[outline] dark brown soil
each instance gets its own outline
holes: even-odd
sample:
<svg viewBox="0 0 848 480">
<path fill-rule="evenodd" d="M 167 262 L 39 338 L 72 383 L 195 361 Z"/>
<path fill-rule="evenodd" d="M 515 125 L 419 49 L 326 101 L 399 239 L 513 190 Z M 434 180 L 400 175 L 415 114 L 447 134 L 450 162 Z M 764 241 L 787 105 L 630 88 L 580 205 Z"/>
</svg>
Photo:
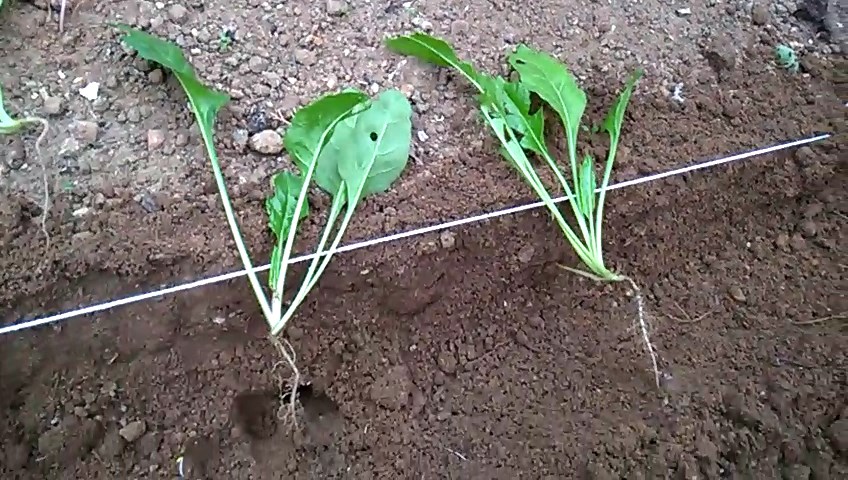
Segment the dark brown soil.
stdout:
<svg viewBox="0 0 848 480">
<path fill-rule="evenodd" d="M 618 191 L 608 197 L 607 260 L 643 286 L 663 375 L 662 390 L 655 388 L 647 357 L 634 328 L 633 303 L 625 286 L 595 284 L 556 267 L 577 261 L 544 211 L 537 211 L 337 256 L 287 331 L 309 385 L 301 390 L 301 427 L 293 430 L 279 420 L 280 378 L 288 378 L 244 278 L 0 338 L 0 476 L 5 479 L 177 478 L 179 456 L 187 479 L 368 478 L 549 479 L 673 478 L 848 479 L 848 286 L 844 63 L 836 45 L 819 44 L 804 57 L 804 73 L 794 76 L 770 65 L 771 47 L 793 23 L 786 19 L 751 22 L 749 12 L 711 9 L 688 28 L 650 1 L 632 13 L 644 25 L 663 17 L 671 36 L 724 25 L 740 60 L 721 58 L 721 47 L 685 59 L 651 35 L 632 51 L 653 63 L 628 112 L 616 181 L 824 130 L 837 136 L 813 146 Z M 39 232 L 38 166 L 5 168 L 1 196 L 0 300 L 5 324 L 234 269 L 238 264 L 212 180 L 181 96 L 175 89 L 144 84 L 152 73 L 121 53 L 113 37 L 84 22 L 124 14 L 166 33 L 205 24 L 197 19 L 227 21 L 226 9 L 212 1 L 208 11 L 192 4 L 188 20 L 169 8 L 163 25 L 159 8 L 145 2 L 115 2 L 86 9 L 84 5 L 66 23 L 66 44 L 31 4 L 6 12 L 0 52 L 17 76 L 3 77 L 4 91 L 25 90 L 38 71 L 36 57 L 104 82 L 105 109 L 90 106 L 73 96 L 52 120 L 59 125 L 50 168 L 58 189 L 49 220 L 50 250 Z M 497 156 L 493 143 L 472 116 L 464 84 L 411 61 L 400 76 L 416 88 L 416 125 L 432 138 L 416 145 L 416 161 L 389 194 L 365 203 L 348 237 L 352 241 L 531 200 L 529 191 Z M 238 214 L 254 259 L 267 258 L 270 243 L 261 206 L 268 174 L 283 162 L 256 155 L 231 140 L 260 91 L 250 91 L 223 115 L 218 132 Z M 592 35 L 623 12 L 593 10 L 574 19 L 594 18 L 577 36 L 590 59 L 583 63 L 595 118 L 601 117 L 631 65 L 602 63 L 610 47 Z M 363 44 L 381 36 L 367 21 L 374 14 L 386 31 L 409 27 L 408 7 L 354 7 L 336 26 L 344 32 L 361 28 Z M 445 32 L 471 53 L 484 6 L 473 1 L 469 12 L 449 7 L 430 21 L 452 20 Z M 63 143 L 93 107 L 100 131 L 94 143 L 68 154 Z M 687 78 L 684 103 L 671 101 L 650 72 Z M 536 37 L 526 25 L 511 35 L 557 49 L 556 30 L 545 23 Z M 166 144 L 148 151 L 146 131 L 163 128 Z M 348 65 L 357 81 L 386 83 L 382 74 L 369 79 L 356 62 Z M 311 9 L 282 14 L 254 3 L 256 12 L 302 19 Z M 32 107 L 23 93 L 9 94 L 16 111 Z M 30 51 L 9 30 L 28 26 Z M 489 44 L 478 63 L 493 65 L 497 47 Z M 301 246 L 307 251 L 321 220 L 314 219 Z M 548 11 L 547 2 L 529 2 L 528 12 Z M 692 43 L 678 47 L 687 54 L 701 50 Z M 275 109 L 286 102 L 269 94 Z M 292 35 L 306 35 L 300 23 Z"/>
</svg>

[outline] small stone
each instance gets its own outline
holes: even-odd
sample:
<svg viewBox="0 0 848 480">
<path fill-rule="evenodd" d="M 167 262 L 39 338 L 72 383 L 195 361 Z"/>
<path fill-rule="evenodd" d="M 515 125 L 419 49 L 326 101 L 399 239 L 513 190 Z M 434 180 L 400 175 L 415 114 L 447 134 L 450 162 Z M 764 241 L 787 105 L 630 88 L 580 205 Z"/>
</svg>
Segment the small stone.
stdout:
<svg viewBox="0 0 848 480">
<path fill-rule="evenodd" d="M 816 157 L 814 151 L 808 146 L 803 146 L 798 149 L 795 153 L 795 159 L 804 167 L 808 166 L 812 164 Z"/>
<path fill-rule="evenodd" d="M 266 71 L 268 67 L 268 61 L 264 58 L 259 56 L 253 55 L 248 61 L 248 68 L 254 73 L 260 74 Z"/>
<path fill-rule="evenodd" d="M 535 328 L 540 329 L 544 327 L 544 320 L 541 316 L 537 315 L 534 315 L 529 317 L 528 322 L 529 325 Z"/>
<path fill-rule="evenodd" d="M 801 222 L 799 226 L 802 233 L 805 237 L 810 238 L 815 237 L 818 232 L 818 227 L 815 221 L 809 219 Z"/>
<path fill-rule="evenodd" d="M 147 142 L 148 150 L 152 151 L 158 149 L 164 143 L 165 139 L 165 135 L 164 131 L 157 129 L 152 129 L 147 131 Z"/>
<path fill-rule="evenodd" d="M 770 14 L 767 7 L 763 3 L 758 3 L 753 6 L 751 14 L 752 18 L 752 22 L 756 25 L 761 26 L 768 24 L 770 20 Z"/>
<path fill-rule="evenodd" d="M 784 480 L 809 480 L 812 472 L 809 466 L 798 464 L 797 464 L 786 467 L 783 472 L 783 476 Z"/>
<path fill-rule="evenodd" d="M 85 86 L 79 89 L 79 94 L 83 97 L 90 101 L 96 101 L 99 95 L 99 82 L 90 82 Z"/>
<path fill-rule="evenodd" d="M 256 152 L 267 155 L 276 155 L 283 151 L 283 139 L 276 131 L 268 129 L 252 136 L 249 141 L 250 147 Z"/>
<path fill-rule="evenodd" d="M 781 249 L 785 249 L 789 244 L 790 239 L 788 235 L 784 233 L 780 233 L 777 237 L 775 241 L 775 245 L 779 248 Z"/>
<path fill-rule="evenodd" d="M 453 36 L 457 36 L 463 34 L 468 31 L 469 25 L 467 21 L 463 20 L 456 20 L 451 24 L 450 31 Z"/>
<path fill-rule="evenodd" d="M 106 458 L 113 458 L 119 456 L 123 451 L 126 445 L 126 440 L 122 437 L 120 433 L 116 431 L 112 431 L 106 435 L 102 444 L 98 450 L 99 455 Z"/>
<path fill-rule="evenodd" d="M 797 251 L 801 251 L 806 250 L 807 245 L 806 241 L 802 235 L 796 233 L 789 239 L 789 244 L 793 250 Z"/>
<path fill-rule="evenodd" d="M 75 121 L 70 128 L 75 139 L 85 145 L 91 145 L 97 140 L 99 129 L 97 122 L 85 121 Z"/>
<path fill-rule="evenodd" d="M 149 193 L 151 192 L 144 192 L 138 200 L 143 209 L 149 213 L 153 213 L 161 209 L 154 196 Z"/>
<path fill-rule="evenodd" d="M 742 289 L 737 285 L 732 285 L 728 290 L 728 292 L 733 299 L 741 303 L 746 302 L 746 297 Z"/>
<path fill-rule="evenodd" d="M 532 259 L 535 253 L 535 247 L 529 244 L 522 247 L 517 254 L 518 260 L 522 263 L 529 263 Z"/>
<path fill-rule="evenodd" d="M 294 55 L 297 62 L 303 65 L 308 66 L 314 65 L 316 61 L 316 57 L 315 53 L 309 50 L 300 48 L 295 50 Z"/>
<path fill-rule="evenodd" d="M 728 36 L 719 36 L 711 41 L 706 47 L 703 54 L 714 71 L 719 74 L 725 71 L 731 70 L 736 66 L 737 58 L 737 52 L 734 39 Z"/>
<path fill-rule="evenodd" d="M 25 144 L 21 138 L 17 136 L 11 138 L 5 148 L 5 162 L 11 169 L 16 170 L 22 167 L 25 163 L 27 157 Z"/>
<path fill-rule="evenodd" d="M 250 138 L 249 132 L 245 129 L 234 129 L 232 138 L 233 144 L 237 149 L 242 150 L 247 146 Z"/>
<path fill-rule="evenodd" d="M 349 6 L 346 1 L 342 0 L 327 0 L 326 4 L 326 8 L 327 12 L 330 16 L 341 16 L 345 15 L 348 11 Z"/>
<path fill-rule="evenodd" d="M 831 442 L 835 451 L 843 455 L 848 454 L 848 418 L 843 418 L 831 424 L 827 431 L 827 435 Z"/>
<path fill-rule="evenodd" d="M 131 422 L 124 427 L 119 430 L 119 435 L 125 440 L 129 443 L 131 443 L 139 439 L 146 431 L 146 423 L 142 420 L 141 420 Z"/>
<path fill-rule="evenodd" d="M 443 248 L 447 249 L 451 249 L 455 246 L 456 242 L 456 236 L 452 231 L 446 230 L 440 233 L 440 242 Z"/>
<path fill-rule="evenodd" d="M 44 111 L 47 115 L 57 115 L 62 113 L 63 107 L 62 101 L 61 97 L 53 96 L 49 96 L 44 99 L 44 103 L 43 107 Z"/>
<path fill-rule="evenodd" d="M 153 84 L 159 84 L 163 83 L 164 79 L 164 72 L 160 69 L 155 69 L 147 73 L 148 81 Z"/>
<path fill-rule="evenodd" d="M 171 6 L 168 10 L 168 14 L 171 19 L 172 20 L 178 23 L 182 23 L 186 20 L 188 12 L 187 8 L 178 4 L 176 4 Z"/>
<path fill-rule="evenodd" d="M 448 352 L 443 352 L 438 355 L 437 362 L 439 367 L 443 372 L 448 374 L 452 374 L 456 371 L 457 363 L 457 359 L 452 353 Z"/>
<path fill-rule="evenodd" d="M 410 395 L 413 389 L 413 384 L 408 369 L 404 366 L 396 366 L 391 368 L 381 377 L 376 380 L 369 388 L 370 399 L 383 408 L 394 410 L 399 410 L 407 406 Z"/>
<path fill-rule="evenodd" d="M 688 16 L 692 14 L 692 10 L 688 7 L 683 7 L 685 8 L 680 8 L 676 10 L 676 13 L 680 16 Z"/>
</svg>

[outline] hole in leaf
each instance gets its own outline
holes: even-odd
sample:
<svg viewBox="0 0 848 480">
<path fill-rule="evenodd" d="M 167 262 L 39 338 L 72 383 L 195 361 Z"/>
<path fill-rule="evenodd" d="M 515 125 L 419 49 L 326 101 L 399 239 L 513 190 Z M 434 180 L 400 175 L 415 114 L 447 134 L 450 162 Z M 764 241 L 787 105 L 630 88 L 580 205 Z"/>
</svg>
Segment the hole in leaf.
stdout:
<svg viewBox="0 0 848 480">
<path fill-rule="evenodd" d="M 376 142 L 378 138 L 378 134 L 376 132 L 372 132 L 371 131 L 370 136 L 371 141 L 375 141 Z"/>
</svg>

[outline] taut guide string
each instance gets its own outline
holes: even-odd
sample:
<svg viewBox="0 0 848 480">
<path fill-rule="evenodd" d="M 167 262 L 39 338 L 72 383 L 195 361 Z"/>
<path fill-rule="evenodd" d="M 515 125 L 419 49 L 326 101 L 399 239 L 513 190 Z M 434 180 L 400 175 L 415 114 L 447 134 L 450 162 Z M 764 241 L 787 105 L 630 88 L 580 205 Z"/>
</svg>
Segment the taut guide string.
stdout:
<svg viewBox="0 0 848 480">
<path fill-rule="evenodd" d="M 153 291 L 110 301 L 36 319 L 11 324 L 0 328 L 0 335 L 6 334 L 102 311 L 117 307 L 176 293 L 233 279 L 247 275 L 246 269 L 231 272 Z M 300 263 L 326 254 L 347 252 L 380 244 L 443 230 L 542 207 L 545 202 L 537 202 L 518 206 L 389 235 L 342 246 L 334 250 L 329 250 L 320 254 L 314 253 L 291 258 L 289 264 Z M 774 152 L 817 142 L 832 137 L 831 133 L 818 133 L 813 136 L 757 149 L 729 156 L 694 164 L 655 174 L 607 186 L 606 191 L 619 189 L 736 161 L 742 160 Z M 254 273 L 269 270 L 270 264 L 253 268 Z M 568 195 L 553 199 L 554 204 L 569 200 Z M 595 192 L 601 192 L 599 187 Z"/>
</svg>

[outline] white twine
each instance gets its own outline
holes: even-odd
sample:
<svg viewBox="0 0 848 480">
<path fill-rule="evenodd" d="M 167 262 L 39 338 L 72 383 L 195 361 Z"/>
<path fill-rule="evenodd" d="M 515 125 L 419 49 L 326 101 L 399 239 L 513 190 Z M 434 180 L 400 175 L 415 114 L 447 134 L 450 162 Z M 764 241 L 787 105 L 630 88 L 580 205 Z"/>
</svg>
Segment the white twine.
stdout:
<svg viewBox="0 0 848 480">
<path fill-rule="evenodd" d="M 0 335 L 6 334 L 69 319 L 75 317 L 99 312 L 113 308 L 164 296 L 241 277 L 248 274 L 248 270 L 239 270 L 145 293 L 137 294 L 126 298 L 118 299 L 28 321 L 22 321 L 0 328 Z M 545 202 L 537 202 L 505 209 L 385 236 L 342 246 L 337 249 L 295 257 L 289 260 L 289 265 L 310 260 L 323 255 L 347 252 L 380 244 L 443 230 L 542 207 Z M 821 141 L 830 137 L 830 133 L 823 133 L 807 138 L 781 143 L 775 145 L 691 165 L 607 186 L 606 191 L 616 190 L 698 170 Z M 253 268 L 254 273 L 269 270 L 270 264 Z M 569 200 L 568 195 L 553 199 L 554 204 Z M 599 187 L 595 192 L 601 192 Z"/>
</svg>

